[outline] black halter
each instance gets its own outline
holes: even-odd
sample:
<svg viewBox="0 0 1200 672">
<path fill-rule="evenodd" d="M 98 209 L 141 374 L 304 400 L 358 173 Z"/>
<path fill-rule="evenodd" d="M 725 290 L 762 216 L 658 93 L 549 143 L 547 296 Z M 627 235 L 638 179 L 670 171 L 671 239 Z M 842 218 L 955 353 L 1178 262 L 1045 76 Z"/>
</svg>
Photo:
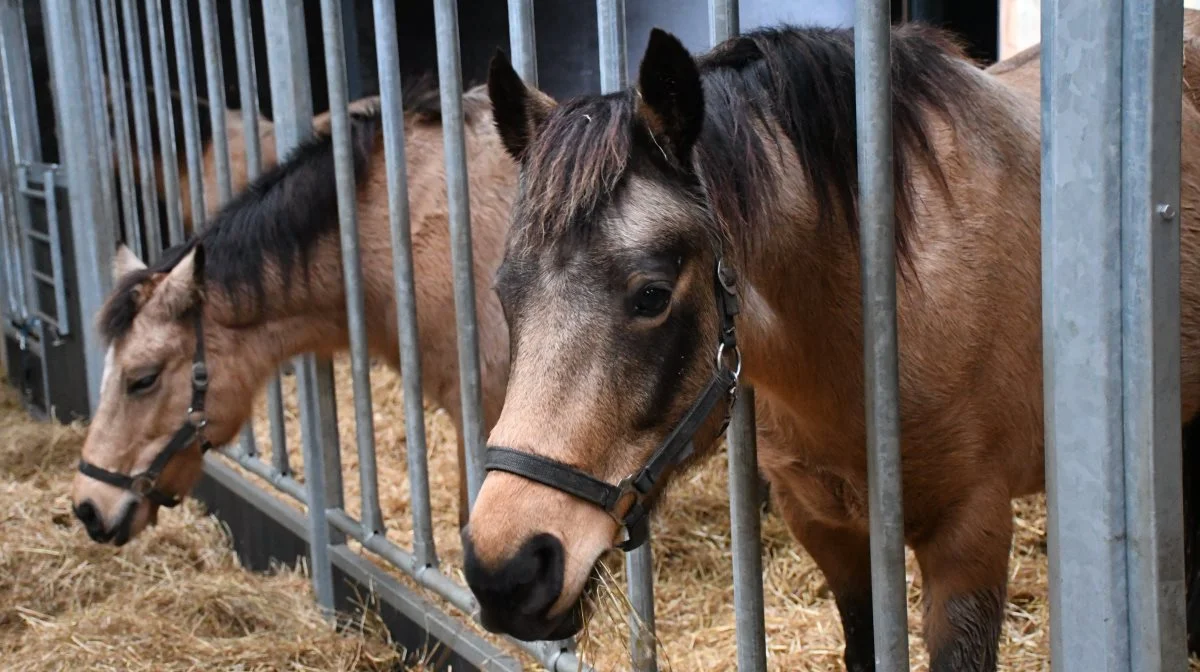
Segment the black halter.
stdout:
<svg viewBox="0 0 1200 672">
<path fill-rule="evenodd" d="M 734 319 L 739 311 L 735 272 L 719 258 L 716 265 L 715 292 L 721 323 L 716 359 L 716 370 L 704 391 L 640 470 L 626 477 L 614 486 L 569 465 L 541 456 L 501 447 L 487 447 L 485 471 L 499 470 L 524 477 L 572 495 L 597 506 L 616 518 L 617 507 L 632 497 L 629 508 L 617 521 L 626 531 L 626 540 L 616 546 L 627 553 L 643 544 L 648 540 L 650 503 L 662 485 L 661 478 L 666 472 L 687 460 L 693 452 L 692 437 L 710 416 L 723 396 L 728 399 L 726 414 L 718 436 L 727 428 L 741 367 L 741 356 L 737 344 Z M 729 356 L 734 357 L 734 368 L 730 368 L 727 362 Z"/>
<path fill-rule="evenodd" d="M 79 471 L 85 475 L 104 483 L 128 490 L 161 506 L 170 508 L 182 503 L 182 497 L 165 493 L 159 489 L 157 481 L 163 470 L 174 456 L 198 441 L 203 453 L 213 448 L 202 432 L 208 423 L 205 407 L 205 398 L 209 382 L 209 376 L 205 360 L 205 352 L 202 322 L 202 307 L 195 307 L 195 323 L 196 345 L 192 368 L 192 399 L 184 421 L 165 447 L 146 470 L 135 475 L 128 475 L 106 470 L 80 459 Z"/>
</svg>

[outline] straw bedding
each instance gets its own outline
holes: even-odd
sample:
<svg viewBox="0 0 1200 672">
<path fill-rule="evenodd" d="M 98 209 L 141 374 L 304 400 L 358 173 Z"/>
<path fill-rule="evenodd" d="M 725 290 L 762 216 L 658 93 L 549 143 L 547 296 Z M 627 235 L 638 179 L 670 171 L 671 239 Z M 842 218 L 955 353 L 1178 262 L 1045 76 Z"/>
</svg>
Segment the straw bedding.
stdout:
<svg viewBox="0 0 1200 672">
<path fill-rule="evenodd" d="M 673 670 L 734 669 L 735 642 L 726 465 L 723 452 L 670 491 L 653 524 L 656 612 L 660 667 Z M 791 537 L 779 516 L 769 515 L 763 519 L 764 564 L 768 665 L 771 670 L 823 671 L 843 669 L 841 628 L 834 603 L 814 562 Z M 1049 671 L 1047 581 L 1044 497 L 1014 502 L 1015 541 L 1011 555 L 1007 614 L 1001 646 L 1001 669 L 1016 672 Z M 380 364 L 371 368 L 380 499 L 391 540 L 410 548 L 411 532 L 402 395 L 399 376 Z M 426 420 L 430 465 L 429 472 L 437 543 L 443 570 L 461 581 L 461 549 L 457 531 L 457 481 L 454 428 L 444 412 L 426 405 Z M 611 579 L 580 645 L 584 659 L 601 670 L 628 669 L 628 612 L 621 603 L 624 573 L 619 553 L 606 560 Z M 357 516 L 359 484 L 348 357 L 335 361 L 346 508 Z M 921 625 L 921 580 L 910 551 L 907 564 L 912 670 L 928 670 L 928 659 L 919 636 Z M 285 378 L 288 450 L 293 468 L 303 472 L 293 378 Z M 264 403 L 260 401 L 254 428 L 264 453 L 269 443 Z M 499 647 L 510 648 L 503 640 L 488 635 Z M 528 669 L 542 669 L 526 657 Z M 394 572 L 407 585 L 416 587 L 398 572 Z M 424 591 L 425 597 L 440 603 L 436 596 Z"/>
<path fill-rule="evenodd" d="M 70 513 L 68 491 L 84 433 L 81 427 L 34 422 L 24 413 L 11 389 L 0 384 L 0 668 L 7 670 L 167 670 L 395 670 L 401 656 L 388 644 L 375 619 L 347 624 L 342 635 L 321 619 L 313 603 L 307 579 L 298 571 L 281 570 L 270 576 L 248 573 L 239 566 L 222 527 L 191 501 L 161 516 L 159 525 L 122 549 L 91 543 Z"/>
</svg>

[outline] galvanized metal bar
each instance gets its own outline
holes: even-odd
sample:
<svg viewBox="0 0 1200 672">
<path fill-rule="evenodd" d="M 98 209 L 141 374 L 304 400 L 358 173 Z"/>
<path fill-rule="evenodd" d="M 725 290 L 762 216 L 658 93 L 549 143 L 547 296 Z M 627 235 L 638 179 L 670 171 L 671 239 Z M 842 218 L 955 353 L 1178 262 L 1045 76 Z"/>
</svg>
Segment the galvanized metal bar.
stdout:
<svg viewBox="0 0 1200 672">
<path fill-rule="evenodd" d="M 159 138 L 159 154 L 158 159 L 164 183 L 164 198 L 167 215 L 169 244 L 173 246 L 182 243 L 185 237 L 182 221 L 182 207 L 178 155 L 175 140 L 174 118 L 171 102 L 169 76 L 167 70 L 167 57 L 165 45 L 165 31 L 161 0 L 145 0 L 151 68 L 157 127 Z"/>
<path fill-rule="evenodd" d="M 262 162 L 258 123 L 259 111 L 255 61 L 253 46 L 253 36 L 249 17 L 248 0 L 232 0 L 230 4 L 238 77 L 240 104 L 242 115 L 243 137 L 247 175 L 250 180 L 257 178 L 261 170 Z"/>
<path fill-rule="evenodd" d="M 283 160 L 288 152 L 312 134 L 312 102 L 306 34 L 302 7 L 279 0 L 270 0 L 264 7 L 264 14 L 279 19 L 267 22 L 268 60 L 272 96 L 275 101 L 273 131 L 275 136 L 276 162 Z M 344 499 L 333 365 L 329 359 L 318 359 L 310 354 L 294 359 L 297 380 L 312 378 L 315 395 L 301 399 L 301 415 L 315 415 L 315 423 L 321 434 L 310 436 L 311 440 L 318 442 L 324 457 L 325 498 L 329 509 L 341 509 Z M 340 531 L 332 530 L 329 535 L 332 544 L 343 544 L 346 538 Z"/>
<path fill-rule="evenodd" d="M 472 508 L 483 477 L 484 449 L 481 378 L 470 214 L 462 101 L 462 80 L 459 46 L 457 7 L 454 0 L 434 0 L 435 26 L 441 106 L 442 110 L 446 183 L 447 187 L 458 345 L 462 414 L 462 425 L 459 429 L 464 438 L 469 504 Z"/>
<path fill-rule="evenodd" d="M 204 54 L 206 82 L 206 98 L 209 106 L 212 150 L 214 168 L 217 184 L 219 202 L 223 204 L 232 198 L 232 186 L 228 131 L 226 124 L 226 105 L 220 34 L 217 28 L 217 12 L 214 0 L 199 0 L 200 23 Z M 202 178 L 195 180 L 203 185 Z"/>
<path fill-rule="evenodd" d="M 727 437 L 734 589 L 735 618 L 737 627 L 738 670 L 766 671 L 766 643 L 761 536 L 761 521 L 756 438 L 755 395 L 753 386 L 741 386 L 735 404 Z"/>
<path fill-rule="evenodd" d="M 321 5 L 324 47 L 330 109 L 329 114 L 333 148 L 338 208 L 340 242 L 346 301 L 355 414 L 356 442 L 358 450 L 362 519 L 366 534 L 380 534 L 384 531 L 378 493 L 376 456 L 370 374 L 370 357 L 366 320 L 365 293 L 359 242 L 354 161 L 348 105 L 341 0 L 322 0 Z"/>
<path fill-rule="evenodd" d="M 649 542 L 625 555 L 627 587 L 633 612 L 630 618 L 630 644 L 633 669 L 643 672 L 652 672 L 657 669 L 655 646 L 655 627 L 652 548 Z M 599 53 L 602 94 L 624 89 L 627 85 L 626 28 L 625 21 L 624 0 L 597 0 L 599 35 Z"/>
<path fill-rule="evenodd" d="M 278 490 L 291 497 L 300 503 L 306 505 L 308 501 L 305 484 L 298 481 L 289 473 L 281 472 L 272 465 L 255 456 L 245 453 L 240 446 L 226 448 L 221 454 L 233 460 L 248 471 L 265 480 Z"/>
<path fill-rule="evenodd" d="M 627 57 L 627 44 L 624 0 L 597 0 L 597 11 L 599 31 L 598 37 L 600 64 L 601 86 L 602 92 L 606 93 L 624 89 L 627 85 L 628 72 Z"/>
<path fill-rule="evenodd" d="M 224 81 L 216 9 L 213 0 L 200 0 L 199 6 L 202 42 L 204 51 L 207 98 L 209 108 L 213 165 L 217 184 L 218 203 L 223 205 L 232 198 L 232 186 L 226 113 Z M 195 193 L 200 193 L 200 206 L 205 215 L 199 219 L 193 217 L 194 231 L 199 231 L 203 222 L 207 220 L 206 188 L 203 173 L 193 174 L 190 179 L 193 205 L 196 201 Z M 257 455 L 258 451 L 252 422 L 247 422 L 239 432 L 239 443 L 246 454 Z M 200 147 L 198 160 L 203 169 L 204 148 Z"/>
<path fill-rule="evenodd" d="M 91 111 L 90 118 L 95 128 L 94 135 L 98 155 L 105 160 L 107 169 L 97 171 L 103 220 L 115 225 L 120 216 L 114 177 L 111 167 L 114 154 L 113 144 L 111 140 L 108 107 L 106 100 L 105 81 L 99 31 L 99 22 L 96 16 L 94 2 L 84 2 L 78 6 L 78 26 L 85 55 L 85 67 L 91 92 Z"/>
<path fill-rule="evenodd" d="M 29 113 L 20 111 L 11 88 L 15 86 L 11 76 L 0 76 L 0 92 L 4 103 L 0 107 L 0 195 L 3 199 L 3 209 L 0 213 L 4 218 L 0 225 L 0 252 L 4 269 L 3 282 L 9 320 L 14 324 L 25 319 L 28 314 L 29 297 L 25 285 L 25 246 L 17 183 L 21 161 L 18 153 L 16 128 L 20 125 L 15 116 Z M 4 21 L 0 21 L 0 55 L 6 69 L 3 75 L 12 75 L 10 64 L 19 59 L 10 55 L 11 51 L 23 49 L 26 43 L 13 37 L 12 26 L 7 23 L 14 15 L 23 21 L 18 0 L 6 0 L 0 4 Z"/>
<path fill-rule="evenodd" d="M 413 519 L 413 554 L 421 567 L 437 567 L 438 561 L 433 534 L 423 400 L 421 361 L 416 307 L 405 146 L 405 131 L 395 4 L 389 0 L 373 0 L 378 76 L 383 124 L 383 139 L 387 179 L 389 219 L 404 403 L 406 438 L 406 455 L 410 485 L 410 503 Z"/>
<path fill-rule="evenodd" d="M 230 5 L 242 118 L 243 148 L 245 160 L 245 169 L 248 182 L 257 179 L 261 172 L 262 160 L 259 130 L 259 109 L 253 41 L 247 0 L 232 0 Z M 281 382 L 277 372 L 267 385 L 268 418 L 272 452 L 272 464 L 283 474 L 291 473 L 288 456 Z"/>
<path fill-rule="evenodd" d="M 528 86 L 538 87 L 536 40 L 533 0 L 508 0 L 508 15 L 510 46 L 514 68 Z"/>
<path fill-rule="evenodd" d="M 36 162 L 42 159 L 36 109 L 28 35 L 22 0 L 0 0 L 0 57 L 7 80 L 8 97 L 4 101 L 8 109 L 9 126 L 4 132 L 11 132 L 12 155 L 17 162 Z"/>
<path fill-rule="evenodd" d="M 709 0 L 708 4 L 709 14 L 709 26 L 710 44 L 714 46 L 740 33 L 739 0 Z"/>
<path fill-rule="evenodd" d="M 855 26 L 855 63 L 858 172 L 860 187 L 860 226 L 864 329 L 865 407 L 867 432 L 869 517 L 875 654 L 877 672 L 909 669 L 900 440 L 896 300 L 890 32 L 890 2 L 886 0 L 857 0 Z"/>
<path fill-rule="evenodd" d="M 54 185 L 55 167 L 47 167 L 44 174 L 45 192 L 45 207 L 47 227 L 49 236 L 50 256 L 52 274 L 51 281 L 55 298 L 55 317 L 54 322 L 55 336 L 60 338 L 71 335 L 70 312 L 67 300 L 63 248 L 61 239 L 57 191 Z"/>
<path fill-rule="evenodd" d="M 201 230 L 206 220 L 204 203 L 203 162 L 195 83 L 194 67 L 192 62 L 191 31 L 187 6 L 184 0 L 171 0 L 171 20 L 173 33 L 178 91 L 184 139 L 190 214 L 193 232 Z"/>
<path fill-rule="evenodd" d="M 121 52 L 120 33 L 115 0 L 100 0 L 100 13 L 104 37 L 105 59 L 107 65 L 108 99 L 112 115 L 112 124 L 119 181 L 120 203 L 126 243 L 136 256 L 145 258 L 140 231 L 140 219 L 137 206 L 137 188 L 133 168 L 133 147 L 131 135 L 126 83 Z"/>
<path fill-rule="evenodd" d="M 20 254 L 18 246 L 21 240 L 20 233 L 14 201 L 16 197 L 15 176 L 16 164 L 12 139 L 9 129 L 9 110 L 7 104 L 0 104 L 0 297 L 4 298 L 0 306 L 0 336 L 19 318 L 24 302 L 22 293 L 18 293 Z M 0 76 L 0 100 L 8 101 L 8 83 L 6 77 Z M 0 364 L 10 371 L 6 348 L 0 347 Z"/>
<path fill-rule="evenodd" d="M 301 411 L 301 423 L 308 502 L 312 580 L 319 604 L 326 609 L 333 609 L 333 583 L 329 552 L 330 543 L 344 543 L 345 536 L 330 530 L 327 513 L 342 506 L 341 469 L 332 381 L 332 365 L 328 360 L 320 362 L 310 354 L 296 359 L 296 375 Z M 265 22 L 269 71 L 272 91 L 277 152 L 284 155 L 311 133 L 313 115 L 303 7 L 288 0 L 264 0 L 263 13 L 272 19 Z"/>
<path fill-rule="evenodd" d="M 627 553 L 625 559 L 628 596 L 632 608 L 629 616 L 631 661 L 633 670 L 644 671 L 657 671 L 657 646 L 655 628 L 655 618 L 653 580 L 653 558 L 651 545 L 647 543 L 632 552 Z"/>
<path fill-rule="evenodd" d="M 735 616 L 737 631 L 738 669 L 759 672 L 766 670 L 765 618 L 762 573 L 761 521 L 756 437 L 755 394 L 752 386 L 742 383 L 733 409 L 727 437 Z M 708 4 L 710 42 L 714 46 L 740 33 L 739 0 L 710 0 Z"/>
<path fill-rule="evenodd" d="M 21 284 L 23 291 L 22 319 L 28 323 L 30 317 L 36 317 L 40 299 L 32 273 L 35 265 L 29 238 L 39 239 L 48 245 L 50 241 L 48 233 L 43 235 L 35 229 L 29 199 L 23 196 L 30 192 L 29 181 L 32 168 L 30 164 L 18 163 L 16 173 L 18 195 L 16 199 L 17 221 L 16 233 L 19 243 L 18 252 L 21 256 Z"/>
<path fill-rule="evenodd" d="M 60 146 L 69 183 L 70 208 L 78 302 L 81 315 L 97 315 L 111 287 L 111 270 L 112 252 L 116 248 L 113 222 L 104 220 L 95 167 L 99 160 L 94 125 L 88 117 L 92 106 L 90 88 L 77 86 L 88 76 L 75 12 L 79 5 L 71 0 L 45 0 L 43 7 L 47 22 L 48 46 L 51 54 Z M 97 406 L 106 348 L 98 331 L 93 329 L 81 329 L 78 335 L 84 349 L 90 409 Z"/>
<path fill-rule="evenodd" d="M 1181 3 L 1158 0 L 1125 0 L 1123 24 L 1121 251 L 1124 447 L 1127 582 L 1130 636 L 1130 669 L 1139 672 L 1165 672 L 1187 668 L 1184 547 L 1180 374 L 1180 176 L 1183 12 Z"/>
<path fill-rule="evenodd" d="M 1088 3 L 1075 0 L 1046 0 L 1042 5 L 1042 288 L 1050 617 L 1050 650 L 1052 667 L 1063 672 L 1129 671 L 1130 653 L 1123 434 L 1121 212 L 1122 3 Z"/>
<path fill-rule="evenodd" d="M 153 167 L 156 161 L 151 134 L 150 116 L 147 87 L 143 62 L 138 0 L 122 0 L 126 54 L 129 71 L 129 91 L 134 123 L 134 131 L 137 147 L 138 172 L 141 184 L 142 220 L 145 244 L 144 257 L 150 264 L 157 260 L 164 248 L 159 220 L 157 179 Z"/>
</svg>

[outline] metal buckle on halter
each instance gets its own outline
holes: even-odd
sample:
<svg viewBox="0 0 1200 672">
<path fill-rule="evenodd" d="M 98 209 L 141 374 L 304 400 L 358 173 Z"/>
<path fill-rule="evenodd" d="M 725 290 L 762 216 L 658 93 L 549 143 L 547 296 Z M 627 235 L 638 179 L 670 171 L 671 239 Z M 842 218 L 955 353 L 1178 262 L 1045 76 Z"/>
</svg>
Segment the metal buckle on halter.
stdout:
<svg viewBox="0 0 1200 672">
<path fill-rule="evenodd" d="M 189 407 L 186 414 L 187 422 L 198 432 L 206 427 L 208 423 L 206 412 L 202 410 L 197 411 L 193 408 Z"/>
<path fill-rule="evenodd" d="M 634 484 L 640 473 L 634 473 L 623 478 L 614 486 L 617 494 L 608 504 L 604 510 L 617 522 L 623 526 L 625 524 L 623 517 L 619 517 L 616 513 L 617 508 L 628 496 L 633 495 L 633 500 L 630 509 L 637 503 L 640 493 Z"/>
<path fill-rule="evenodd" d="M 129 490 L 138 496 L 144 498 L 152 492 L 155 486 L 154 480 L 149 473 L 143 473 L 131 479 L 129 486 Z"/>
<path fill-rule="evenodd" d="M 192 369 L 192 381 L 194 389 L 203 391 L 207 389 L 209 382 L 209 374 L 205 362 L 194 362 Z"/>
</svg>

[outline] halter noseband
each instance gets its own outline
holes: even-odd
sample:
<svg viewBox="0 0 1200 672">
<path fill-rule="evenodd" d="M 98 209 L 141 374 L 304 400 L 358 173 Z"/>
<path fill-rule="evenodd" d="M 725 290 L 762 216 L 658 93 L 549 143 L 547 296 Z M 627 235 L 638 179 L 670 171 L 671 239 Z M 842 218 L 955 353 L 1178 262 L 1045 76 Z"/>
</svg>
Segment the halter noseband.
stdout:
<svg viewBox="0 0 1200 672">
<path fill-rule="evenodd" d="M 715 281 L 716 302 L 721 319 L 716 358 L 716 370 L 703 392 L 640 470 L 624 478 L 615 486 L 564 463 L 545 457 L 502 447 L 487 447 L 485 470 L 508 472 L 543 484 L 598 506 L 615 518 L 626 532 L 626 539 L 616 546 L 627 553 L 648 541 L 650 502 L 662 485 L 661 478 L 666 472 L 687 460 L 695 450 L 691 439 L 713 412 L 723 396 L 728 398 L 726 413 L 718 437 L 727 428 L 741 368 L 741 356 L 737 343 L 734 319 L 739 311 L 735 272 L 718 257 Z M 631 497 L 633 501 L 622 517 L 617 518 L 616 508 Z M 726 360 L 732 354 L 735 366 L 730 368 Z"/>
<path fill-rule="evenodd" d="M 199 442 L 202 453 L 211 449 L 212 445 L 205 437 L 203 431 L 208 422 L 205 407 L 205 398 L 209 383 L 209 376 L 205 360 L 205 353 L 201 306 L 195 307 L 195 323 L 196 345 L 192 368 L 192 398 L 183 423 L 147 469 L 135 475 L 130 475 L 109 471 L 80 459 L 79 472 L 104 483 L 128 490 L 163 507 L 172 508 L 183 502 L 178 495 L 167 494 L 158 488 L 158 480 L 166 466 L 175 455 L 188 448 L 195 442 Z"/>
</svg>

